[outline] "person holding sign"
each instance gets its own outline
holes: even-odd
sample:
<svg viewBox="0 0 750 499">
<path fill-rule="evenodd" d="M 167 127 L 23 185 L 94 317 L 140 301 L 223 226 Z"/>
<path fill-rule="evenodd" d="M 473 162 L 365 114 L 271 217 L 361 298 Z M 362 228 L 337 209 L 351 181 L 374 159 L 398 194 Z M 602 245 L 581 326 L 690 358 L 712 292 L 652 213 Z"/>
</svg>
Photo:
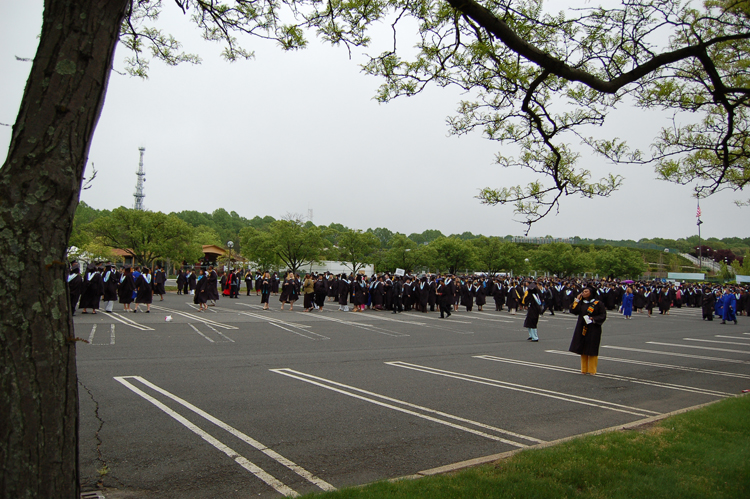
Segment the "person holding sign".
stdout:
<svg viewBox="0 0 750 499">
<path fill-rule="evenodd" d="M 579 315 L 570 347 L 569 351 L 581 355 L 581 373 L 595 375 L 597 371 L 599 349 L 602 331 L 602 325 L 607 317 L 606 305 L 595 298 L 596 290 L 589 284 L 575 299 L 571 308 L 571 314 Z"/>
</svg>

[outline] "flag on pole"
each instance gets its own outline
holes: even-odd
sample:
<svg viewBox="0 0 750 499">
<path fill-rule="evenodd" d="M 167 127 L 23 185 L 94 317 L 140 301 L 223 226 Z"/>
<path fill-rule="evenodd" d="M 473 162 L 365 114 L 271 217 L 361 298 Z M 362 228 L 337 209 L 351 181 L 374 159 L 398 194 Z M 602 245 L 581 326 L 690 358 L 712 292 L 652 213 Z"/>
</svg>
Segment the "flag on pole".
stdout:
<svg viewBox="0 0 750 499">
<path fill-rule="evenodd" d="M 696 217 L 699 218 L 700 218 L 702 213 L 699 205 L 698 204 Z"/>
</svg>

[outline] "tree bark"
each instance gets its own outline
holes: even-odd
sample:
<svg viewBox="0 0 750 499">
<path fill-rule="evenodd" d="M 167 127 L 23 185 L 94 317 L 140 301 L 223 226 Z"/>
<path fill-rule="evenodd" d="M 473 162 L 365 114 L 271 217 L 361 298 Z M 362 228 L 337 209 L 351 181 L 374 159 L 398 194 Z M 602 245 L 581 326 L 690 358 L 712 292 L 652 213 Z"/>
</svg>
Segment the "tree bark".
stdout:
<svg viewBox="0 0 750 499">
<path fill-rule="evenodd" d="M 93 132 L 102 108 L 115 47 L 128 0 L 46 0 L 40 41 L 13 130 L 8 156 L 0 172 L 0 347 L 0 496 L 11 498 L 75 498 L 79 496 L 78 441 L 78 397 L 74 333 L 66 284 L 67 268 L 65 256 Z"/>
</svg>

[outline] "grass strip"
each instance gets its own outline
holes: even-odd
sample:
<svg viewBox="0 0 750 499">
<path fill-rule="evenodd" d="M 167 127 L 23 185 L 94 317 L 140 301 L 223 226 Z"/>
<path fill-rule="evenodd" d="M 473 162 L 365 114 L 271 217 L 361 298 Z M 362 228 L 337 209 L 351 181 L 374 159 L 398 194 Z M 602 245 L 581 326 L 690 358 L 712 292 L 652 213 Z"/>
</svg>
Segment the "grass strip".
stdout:
<svg viewBox="0 0 750 499">
<path fill-rule="evenodd" d="M 413 480 L 385 481 L 328 493 L 319 493 L 303 496 L 323 499 L 364 498 L 424 498 L 437 499 L 522 498 L 557 499 L 562 498 L 591 499 L 672 498 L 686 499 L 733 498 L 750 499 L 750 396 L 740 396 L 677 415 L 643 426 L 573 439 L 555 446 L 525 450 L 500 461 L 456 472 Z"/>
</svg>

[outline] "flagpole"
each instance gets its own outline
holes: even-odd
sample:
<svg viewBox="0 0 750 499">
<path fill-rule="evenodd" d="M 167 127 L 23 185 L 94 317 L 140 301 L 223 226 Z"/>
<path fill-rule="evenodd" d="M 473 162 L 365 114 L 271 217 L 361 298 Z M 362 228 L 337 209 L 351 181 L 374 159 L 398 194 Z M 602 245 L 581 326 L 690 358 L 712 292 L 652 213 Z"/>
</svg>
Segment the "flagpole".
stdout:
<svg viewBox="0 0 750 499">
<path fill-rule="evenodd" d="M 699 271 L 702 271 L 702 255 L 701 232 L 701 226 L 702 222 L 700 219 L 701 213 L 700 206 L 700 202 L 699 204 L 700 198 L 699 193 L 697 193 L 697 215 L 698 221 L 697 221 L 699 241 Z"/>
</svg>

